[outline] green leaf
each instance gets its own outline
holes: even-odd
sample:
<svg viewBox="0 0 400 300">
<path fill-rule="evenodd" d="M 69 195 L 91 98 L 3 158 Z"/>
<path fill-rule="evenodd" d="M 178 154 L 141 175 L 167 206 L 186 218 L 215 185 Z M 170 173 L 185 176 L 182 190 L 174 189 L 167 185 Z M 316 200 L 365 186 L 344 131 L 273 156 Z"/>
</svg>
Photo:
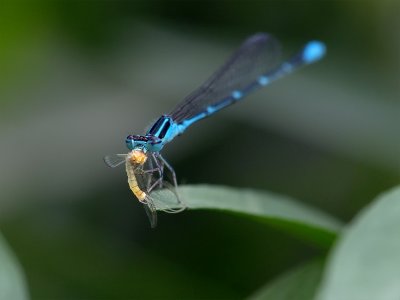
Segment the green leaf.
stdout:
<svg viewBox="0 0 400 300">
<path fill-rule="evenodd" d="M 296 268 L 280 276 L 276 279 L 263 287 L 253 295 L 248 298 L 250 300 L 290 300 L 294 299 L 299 300 L 309 300 L 314 299 L 314 295 L 319 284 L 323 269 L 323 263 L 321 260 L 317 260 Z"/>
<path fill-rule="evenodd" d="M 200 185 L 192 186 L 188 185 L 179 187 L 179 193 L 189 209 L 202 209 L 217 210 L 242 214 L 253 217 L 260 221 L 264 222 L 306 239 L 310 240 L 325 247 L 329 247 L 335 238 L 341 227 L 341 223 L 332 217 L 318 210 L 296 201 L 288 197 L 271 193 L 244 189 L 237 189 L 228 187 L 207 185 Z M 172 203 L 172 201 L 163 197 L 163 201 Z"/>
<path fill-rule="evenodd" d="M 324 275 L 323 282 L 318 299 L 328 300 L 333 299 L 370 300 L 400 299 L 400 188 L 399 187 L 382 195 L 364 210 L 349 224 L 332 253 Z"/>
<path fill-rule="evenodd" d="M 0 299 L 10 299 L 21 300 L 28 299 L 27 287 L 25 282 L 25 278 L 18 262 L 6 242 L 4 238 L 0 234 Z"/>
</svg>

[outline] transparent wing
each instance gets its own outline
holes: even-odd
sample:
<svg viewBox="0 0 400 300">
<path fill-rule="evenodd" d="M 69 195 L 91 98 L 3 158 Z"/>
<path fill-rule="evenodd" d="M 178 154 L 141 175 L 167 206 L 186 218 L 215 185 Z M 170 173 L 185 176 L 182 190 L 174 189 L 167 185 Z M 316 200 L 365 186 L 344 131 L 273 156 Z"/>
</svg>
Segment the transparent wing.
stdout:
<svg viewBox="0 0 400 300">
<path fill-rule="evenodd" d="M 256 81 L 259 76 L 275 68 L 278 64 L 280 57 L 281 48 L 278 41 L 271 36 L 265 33 L 258 33 L 248 38 L 216 72 L 200 87 L 190 94 L 179 104 L 174 109 L 170 114 L 172 118 L 176 123 L 180 123 L 185 120 L 190 119 L 207 110 L 210 105 L 215 106 L 225 101 L 236 90 L 241 91 Z"/>
<path fill-rule="evenodd" d="M 156 207 L 152 201 L 150 200 L 152 199 L 146 199 L 146 203 L 143 203 L 146 213 L 150 222 L 151 228 L 155 228 L 157 225 L 157 211 Z"/>
<path fill-rule="evenodd" d="M 127 154 L 114 154 L 112 155 L 108 155 L 103 158 L 105 159 L 103 159 L 107 166 L 111 167 L 112 168 L 116 167 L 124 163 L 125 163 L 126 158 Z"/>
<path fill-rule="evenodd" d="M 174 178 L 169 168 L 165 168 L 165 162 L 154 155 L 150 155 L 142 168 L 136 170 L 135 172 L 139 187 L 147 194 L 145 201 L 153 204 L 156 210 L 171 213 L 177 213 L 182 211 L 187 207 L 180 198 L 176 187 Z"/>
<path fill-rule="evenodd" d="M 157 210 L 162 211 L 168 213 L 177 213 L 181 212 L 186 209 L 186 205 L 181 199 L 177 191 L 176 187 L 173 186 L 166 181 L 163 181 L 163 187 L 155 189 L 151 192 L 149 196 L 152 200 L 155 205 Z"/>
</svg>

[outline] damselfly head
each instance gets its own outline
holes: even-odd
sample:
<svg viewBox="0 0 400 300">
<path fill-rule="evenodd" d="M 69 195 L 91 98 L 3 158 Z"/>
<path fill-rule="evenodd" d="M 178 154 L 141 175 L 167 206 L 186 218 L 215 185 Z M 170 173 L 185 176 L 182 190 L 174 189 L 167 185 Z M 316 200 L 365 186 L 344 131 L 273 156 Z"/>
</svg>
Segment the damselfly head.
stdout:
<svg viewBox="0 0 400 300">
<path fill-rule="evenodd" d="M 161 145 L 162 140 L 159 138 L 153 135 L 128 135 L 126 139 L 126 145 L 129 150 L 133 150 L 142 149 L 143 152 L 152 151 L 150 152 L 159 151 L 159 148 L 157 148 L 157 145 Z"/>
<path fill-rule="evenodd" d="M 128 160 L 133 164 L 137 164 L 142 165 L 146 162 L 147 158 L 147 156 L 143 149 L 135 149 L 128 153 Z"/>
<path fill-rule="evenodd" d="M 126 139 L 126 145 L 130 150 L 134 150 L 140 147 L 145 148 L 148 142 L 148 138 L 146 136 L 138 135 L 128 135 Z"/>
</svg>

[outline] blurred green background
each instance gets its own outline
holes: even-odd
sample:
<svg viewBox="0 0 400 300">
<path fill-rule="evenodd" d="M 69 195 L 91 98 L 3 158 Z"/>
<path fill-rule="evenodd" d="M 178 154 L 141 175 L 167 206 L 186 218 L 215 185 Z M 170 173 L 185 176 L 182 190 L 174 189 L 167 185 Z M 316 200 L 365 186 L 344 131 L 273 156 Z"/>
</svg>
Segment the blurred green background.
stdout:
<svg viewBox="0 0 400 300">
<path fill-rule="evenodd" d="M 250 96 L 246 100 L 193 127 L 165 149 L 165 156 L 175 168 L 180 183 L 209 183 L 266 190 L 291 196 L 347 221 L 380 192 L 398 183 L 400 170 L 398 129 L 400 121 L 399 91 L 400 65 L 399 5 L 397 1 L 180 1 L 4 1 L 0 2 L 0 138 L 1 142 L 0 211 L 1 230 L 24 270 L 31 299 L 107 299 L 200 298 L 237 299 L 245 297 L 277 275 L 311 258 L 323 255 L 326 250 L 245 218 L 216 212 L 191 211 L 176 215 L 160 214 L 158 228 L 151 231 L 144 212 L 129 190 L 123 168 L 112 170 L 103 165 L 102 158 L 105 154 L 126 152 L 124 141 L 127 134 L 139 134 L 161 114 L 169 111 L 180 100 L 204 81 L 247 36 L 262 31 L 271 33 L 282 42 L 285 57 L 296 51 L 308 40 L 319 39 L 328 45 L 328 55 L 323 61 L 303 69 Z M 252 141 L 250 145 L 242 145 L 243 139 Z"/>
</svg>

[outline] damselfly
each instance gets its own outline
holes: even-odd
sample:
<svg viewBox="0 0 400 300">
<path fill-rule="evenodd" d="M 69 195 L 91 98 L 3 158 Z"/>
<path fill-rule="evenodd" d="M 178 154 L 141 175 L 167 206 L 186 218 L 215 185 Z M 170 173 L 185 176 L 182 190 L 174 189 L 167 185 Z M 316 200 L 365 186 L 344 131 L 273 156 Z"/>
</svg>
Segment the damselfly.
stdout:
<svg viewBox="0 0 400 300">
<path fill-rule="evenodd" d="M 129 186 L 134 195 L 144 205 L 152 227 L 157 225 L 157 210 L 173 213 L 179 212 L 185 209 L 185 205 L 180 198 L 177 191 L 177 181 L 175 173 L 170 164 L 161 156 L 160 152 L 164 146 L 186 130 L 189 126 L 198 121 L 213 114 L 221 109 L 237 102 L 256 89 L 266 85 L 292 72 L 300 67 L 314 62 L 322 58 L 325 53 L 325 45 L 318 41 L 310 41 L 296 54 L 286 61 L 279 63 L 280 55 L 280 43 L 267 33 L 258 33 L 249 37 L 232 55 L 205 83 L 189 95 L 169 113 L 161 116 L 144 135 L 129 135 L 126 139 L 126 145 L 130 151 L 129 153 L 106 156 L 104 160 L 108 166 L 114 167 L 125 163 Z"/>
</svg>

